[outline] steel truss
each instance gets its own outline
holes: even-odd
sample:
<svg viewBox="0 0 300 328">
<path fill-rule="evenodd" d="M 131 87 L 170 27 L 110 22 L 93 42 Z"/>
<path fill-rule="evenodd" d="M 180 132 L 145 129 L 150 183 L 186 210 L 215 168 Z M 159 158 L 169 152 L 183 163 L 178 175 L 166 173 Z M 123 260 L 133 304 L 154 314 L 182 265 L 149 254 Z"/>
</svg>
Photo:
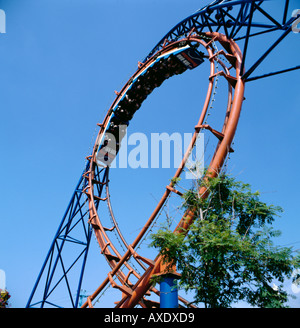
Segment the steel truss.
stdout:
<svg viewBox="0 0 300 328">
<path fill-rule="evenodd" d="M 150 52 L 144 61 L 145 61 L 162 48 L 165 40 L 177 40 L 188 34 L 193 28 L 199 33 L 206 31 L 223 33 L 228 39 L 232 39 L 239 43 L 243 53 L 243 59 L 242 68 L 244 68 L 250 39 L 263 34 L 276 34 L 273 32 L 281 32 L 281 35 L 273 41 L 269 48 L 259 55 L 255 62 L 245 72 L 241 73 L 243 78 L 246 82 L 273 75 L 286 72 L 300 68 L 300 66 L 296 66 L 291 68 L 286 68 L 277 72 L 267 74 L 262 76 L 249 78 L 263 61 L 288 34 L 292 32 L 292 24 L 299 17 L 292 17 L 288 18 L 289 0 L 282 1 L 282 17 L 276 17 L 262 8 L 265 3 L 271 1 L 261 0 L 218 0 L 207 6 L 200 9 L 190 16 L 180 22 L 164 36 Z M 242 47 L 238 41 L 245 41 Z M 260 22 L 264 19 L 264 23 Z"/>
</svg>

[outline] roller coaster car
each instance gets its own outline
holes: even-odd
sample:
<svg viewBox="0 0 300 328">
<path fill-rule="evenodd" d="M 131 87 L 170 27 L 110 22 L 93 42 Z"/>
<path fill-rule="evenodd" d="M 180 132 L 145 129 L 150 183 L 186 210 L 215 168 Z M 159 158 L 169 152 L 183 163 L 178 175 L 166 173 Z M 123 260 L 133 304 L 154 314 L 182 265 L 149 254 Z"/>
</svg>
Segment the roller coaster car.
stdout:
<svg viewBox="0 0 300 328">
<path fill-rule="evenodd" d="M 106 139 L 100 148 L 97 154 L 96 159 L 99 165 L 101 161 L 103 164 L 110 165 L 116 156 L 118 149 L 116 149 L 116 143 L 109 141 Z"/>
<path fill-rule="evenodd" d="M 99 165 L 101 161 L 103 164 L 110 165 L 116 156 L 120 148 L 120 144 L 126 133 L 126 124 L 124 125 L 117 125 L 113 123 L 112 122 L 110 126 L 106 131 L 103 143 L 99 148 L 99 150 L 97 154 L 96 159 Z"/>
<path fill-rule="evenodd" d="M 204 62 L 203 53 L 198 51 L 197 49 L 190 47 L 174 55 L 178 60 L 188 68 L 191 69 L 195 68 Z"/>
<path fill-rule="evenodd" d="M 136 81 L 126 93 L 120 101 L 115 110 L 109 126 L 105 133 L 104 142 L 99 148 L 97 155 L 97 161 L 105 164 L 109 166 L 119 151 L 120 143 L 126 133 L 126 129 L 136 110 L 138 110 L 142 103 L 153 90 L 155 88 L 160 86 L 163 82 L 171 76 L 181 74 L 188 69 L 192 69 L 195 68 L 204 62 L 203 54 L 194 48 L 192 47 L 185 47 L 184 49 L 175 51 L 166 57 L 162 57 L 150 67 L 146 71 L 143 75 L 140 75 Z"/>
</svg>

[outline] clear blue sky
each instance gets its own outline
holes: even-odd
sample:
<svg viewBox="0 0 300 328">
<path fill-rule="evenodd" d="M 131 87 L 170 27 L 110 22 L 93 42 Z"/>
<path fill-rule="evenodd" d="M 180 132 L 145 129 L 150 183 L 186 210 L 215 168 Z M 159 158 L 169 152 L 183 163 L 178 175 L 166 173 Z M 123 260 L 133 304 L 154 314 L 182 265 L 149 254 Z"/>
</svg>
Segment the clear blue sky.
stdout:
<svg viewBox="0 0 300 328">
<path fill-rule="evenodd" d="M 89 155 L 97 130 L 96 123 L 101 121 L 115 97 L 114 90 L 119 90 L 137 68 L 137 62 L 142 60 L 167 31 L 181 20 L 209 2 L 201 1 L 154 0 L 148 1 L 122 0 L 0 0 L 0 9 L 5 10 L 7 22 L 6 33 L 0 35 L 1 172 L 0 268 L 6 272 L 7 288 L 12 295 L 11 307 L 24 307 L 26 303 L 57 228 L 85 164 L 85 156 Z M 247 83 L 243 108 L 234 144 L 235 151 L 229 164 L 229 170 L 240 179 L 251 184 L 254 190 L 260 190 L 264 201 L 283 207 L 285 211 L 274 226 L 283 232 L 277 242 L 283 245 L 295 243 L 295 248 L 300 248 L 299 193 L 299 127 L 300 115 L 299 70 L 291 73 Z M 207 75 L 198 73 L 171 81 L 153 94 L 138 113 L 129 132 L 192 132 L 202 105 L 204 92 L 207 84 Z M 129 241 L 133 240 L 151 212 L 173 172 L 156 169 L 142 169 L 136 170 L 128 168 L 113 171 L 111 194 L 115 211 L 120 219 L 120 225 Z M 257 73 L 299 65 L 300 35 L 291 34 L 266 61 Z M 262 38 L 258 42 L 259 48 L 249 48 L 248 66 L 255 60 L 257 52 L 267 40 Z M 94 244 L 96 251 L 91 250 L 92 261 L 106 265 Z M 290 9 L 300 8 L 300 0 L 293 0 Z M 291 306 L 300 307 L 300 298 L 297 294 Z M 274 0 L 272 6 L 279 12 L 279 0 Z M 103 280 L 90 277 L 96 287 Z M 128 215 L 128 207 L 134 210 Z M 109 267 L 103 267 L 104 275 Z"/>
</svg>

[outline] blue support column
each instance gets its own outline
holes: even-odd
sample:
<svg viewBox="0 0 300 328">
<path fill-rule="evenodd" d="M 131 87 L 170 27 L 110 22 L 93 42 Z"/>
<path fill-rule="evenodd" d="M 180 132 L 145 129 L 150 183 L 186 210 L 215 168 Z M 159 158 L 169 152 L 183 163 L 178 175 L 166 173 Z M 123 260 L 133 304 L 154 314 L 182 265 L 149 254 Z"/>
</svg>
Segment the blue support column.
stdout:
<svg viewBox="0 0 300 328">
<path fill-rule="evenodd" d="M 160 285 L 160 308 L 178 308 L 178 294 L 177 281 L 178 277 L 177 275 L 169 274 L 164 274 L 166 275 L 162 275 Z"/>
</svg>

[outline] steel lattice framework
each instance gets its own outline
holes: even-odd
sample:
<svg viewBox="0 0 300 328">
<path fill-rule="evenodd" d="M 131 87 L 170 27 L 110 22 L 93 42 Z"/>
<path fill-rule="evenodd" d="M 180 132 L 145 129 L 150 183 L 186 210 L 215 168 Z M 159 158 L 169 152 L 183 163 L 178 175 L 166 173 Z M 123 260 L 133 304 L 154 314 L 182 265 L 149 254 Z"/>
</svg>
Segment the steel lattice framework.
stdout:
<svg viewBox="0 0 300 328">
<path fill-rule="evenodd" d="M 289 18 L 289 0 L 282 1 L 282 17 L 275 17 L 267 5 L 271 1 L 245 0 L 216 0 L 180 22 L 161 39 L 138 66 L 137 70 L 119 92 L 101 124 L 92 153 L 87 158 L 86 168 L 80 178 L 54 239 L 28 301 L 27 307 L 60 307 L 60 305 L 51 301 L 51 297 L 56 293 L 60 286 L 64 286 L 63 295 L 69 298 L 71 307 L 77 308 L 79 304 L 81 286 L 92 233 L 94 232 L 102 253 L 111 268 L 106 278 L 81 307 L 92 307 L 93 300 L 109 285 L 120 291 L 122 297 L 115 307 L 133 307 L 137 305 L 144 307 L 154 307 L 158 305 L 148 297 L 153 293 L 159 295 L 159 291 L 150 285 L 150 277 L 165 270 L 159 254 L 153 261 L 136 252 L 137 247 L 171 193 L 180 194 L 173 182 L 169 184 L 153 212 L 132 244 L 127 243 L 120 230 L 112 209 L 109 191 L 109 165 L 99 165 L 97 154 L 105 133 L 111 126 L 112 115 L 116 115 L 118 109 L 129 93 L 138 95 L 131 90 L 136 90 L 141 76 L 160 63 L 165 66 L 167 56 L 177 49 L 182 49 L 186 46 L 201 46 L 207 53 L 203 56 L 209 62 L 210 71 L 207 94 L 193 137 L 180 166 L 173 177 L 179 177 L 200 131 L 208 130 L 219 140 L 213 157 L 207 171 L 206 176 L 216 176 L 220 171 L 228 154 L 232 150 L 231 145 L 237 126 L 244 97 L 245 83 L 277 74 L 299 69 L 300 66 L 287 67 L 275 72 L 267 72 L 262 75 L 252 76 L 255 71 L 284 38 L 288 36 L 299 21 L 299 15 Z M 224 77 L 228 85 L 228 97 L 222 131 L 217 131 L 205 122 L 209 104 L 212 97 L 214 82 L 220 77 Z M 260 53 L 256 52 L 257 59 L 251 55 L 252 63 L 248 63 L 248 52 L 250 41 L 256 37 L 263 34 L 272 35 L 274 39 L 267 49 Z M 188 209 L 174 231 L 187 230 L 195 217 L 195 213 Z M 107 203 L 113 226 L 108 228 L 101 221 L 101 203 Z M 117 235 L 125 250 L 121 252 L 113 243 L 110 235 L 113 231 Z M 206 197 L 208 191 L 203 186 L 199 191 L 200 197 Z M 188 302 L 179 296 L 182 306 L 187 306 Z M 71 283 L 70 275 L 76 284 Z M 216 48 L 217 43 L 221 49 Z"/>
</svg>

